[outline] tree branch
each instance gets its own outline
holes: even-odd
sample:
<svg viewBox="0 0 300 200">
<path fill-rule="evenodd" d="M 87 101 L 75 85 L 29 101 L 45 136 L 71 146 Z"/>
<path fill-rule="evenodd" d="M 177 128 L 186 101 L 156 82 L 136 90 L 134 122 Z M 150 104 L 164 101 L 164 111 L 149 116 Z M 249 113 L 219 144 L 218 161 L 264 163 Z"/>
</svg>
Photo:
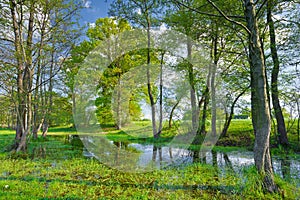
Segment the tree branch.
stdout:
<svg viewBox="0 0 300 200">
<path fill-rule="evenodd" d="M 264 0 L 260 7 L 258 9 L 256 13 L 256 18 L 258 16 L 263 7 L 267 1 L 268 0 Z"/>
<path fill-rule="evenodd" d="M 228 21 L 235 24 L 241 26 L 245 31 L 246 29 L 247 33 L 251 34 L 250 30 L 243 24 L 232 19 L 228 16 L 218 7 L 210 0 L 206 0 L 223 16 L 227 21 Z"/>
<path fill-rule="evenodd" d="M 197 13 L 209 16 L 218 17 L 225 17 L 221 15 L 218 15 L 212 13 L 209 13 L 198 10 L 198 8 L 196 9 L 189 6 L 185 4 L 180 2 L 181 1 L 176 0 L 172 0 L 174 3 L 184 7 L 188 9 Z M 228 17 L 240 19 L 244 19 L 244 17 L 240 16 L 231 15 Z"/>
</svg>

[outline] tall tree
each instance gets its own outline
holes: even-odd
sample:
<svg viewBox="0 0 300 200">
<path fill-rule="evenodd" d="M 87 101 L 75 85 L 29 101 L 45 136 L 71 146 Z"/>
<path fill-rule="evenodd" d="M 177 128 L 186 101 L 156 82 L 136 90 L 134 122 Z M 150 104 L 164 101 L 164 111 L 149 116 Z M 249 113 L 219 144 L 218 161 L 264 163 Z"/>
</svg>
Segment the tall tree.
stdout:
<svg viewBox="0 0 300 200">
<path fill-rule="evenodd" d="M 107 18 L 98 18 L 95 23 L 88 28 L 87 32 L 88 40 L 81 42 L 78 46 L 74 47 L 71 53 L 71 57 L 66 63 L 64 67 L 64 71 L 66 75 L 65 80 L 71 93 L 73 104 L 73 112 L 75 115 L 76 109 L 76 104 L 74 90 L 74 78 L 77 73 L 80 66 L 92 50 L 102 43 L 105 43 L 105 49 L 101 49 L 109 61 L 109 65 L 103 72 L 99 81 L 98 90 L 99 97 L 95 101 L 97 108 L 96 114 L 100 123 L 105 124 L 113 121 L 113 114 L 112 110 L 114 110 L 115 116 L 116 126 L 119 130 L 126 123 L 122 116 L 122 112 L 121 91 L 119 89 L 121 85 L 121 75 L 128 71 L 133 64 L 131 57 L 128 53 L 122 56 L 122 45 L 127 45 L 118 43 L 123 32 L 131 30 L 131 27 L 125 19 Z M 113 91 L 117 92 L 115 101 L 113 106 L 112 104 Z"/>
<path fill-rule="evenodd" d="M 270 44 L 271 53 L 273 62 L 273 66 L 271 80 L 271 86 L 272 102 L 274 110 L 275 116 L 277 122 L 276 127 L 277 125 L 277 131 L 279 135 L 279 144 L 283 145 L 283 146 L 287 147 L 289 143 L 288 140 L 287 133 L 285 125 L 285 123 L 279 99 L 278 82 L 278 77 L 280 69 L 280 63 L 277 51 L 276 39 L 275 28 L 274 22 L 272 18 L 272 12 L 274 5 L 275 2 L 272 0 L 268 0 L 267 3 L 267 23 L 269 28 Z"/>
<path fill-rule="evenodd" d="M 47 0 L 31 1 L 24 1 L 6 0 L 0 4 L 4 8 L 1 14 L 6 24 L 5 31 L 1 29 L 1 41 L 6 41 L 10 49 L 8 58 L 3 60 L 6 64 L 14 67 L 12 76 L 16 77 L 15 87 L 12 91 L 16 91 L 16 95 L 10 94 L 13 99 L 16 106 L 17 119 L 15 143 L 13 149 L 17 151 L 25 150 L 27 145 L 27 140 L 33 126 L 37 125 L 32 121 L 37 121 L 37 113 L 38 92 L 35 93 L 35 90 L 48 82 L 56 73 L 49 74 L 49 69 L 42 82 L 40 78 L 41 67 L 46 68 L 59 62 L 68 52 L 69 44 L 76 38 L 75 29 L 71 30 L 66 30 L 71 26 L 75 28 L 72 17 L 74 17 L 79 9 L 82 2 L 67 2 L 60 0 L 48 2 Z M 54 59 L 49 59 L 45 56 L 51 52 L 54 52 Z M 34 82 L 35 77 L 37 81 Z"/>
<path fill-rule="evenodd" d="M 192 130 L 197 131 L 199 124 L 199 109 L 197 105 L 196 85 L 195 68 L 190 62 L 192 58 L 193 50 L 193 40 L 197 40 L 200 34 L 196 33 L 196 29 L 194 28 L 198 26 L 198 20 L 195 14 L 187 9 L 187 8 L 179 4 L 175 8 L 175 13 L 172 5 L 170 11 L 165 20 L 174 30 L 181 32 L 187 36 L 186 43 L 187 58 L 185 62 L 184 61 L 187 76 L 189 81 L 190 87 L 190 99 L 192 114 Z M 190 1 L 186 3 L 189 5 L 193 5 L 194 1 Z"/>
<path fill-rule="evenodd" d="M 248 36 L 249 54 L 249 58 L 251 81 L 251 95 L 252 117 L 252 121 L 255 133 L 254 156 L 255 164 L 257 169 L 262 175 L 265 189 L 271 192 L 277 191 L 277 187 L 274 182 L 272 166 L 269 146 L 269 142 L 271 127 L 269 106 L 267 94 L 266 83 L 267 83 L 265 71 L 265 66 L 262 49 L 260 43 L 258 28 L 258 16 L 255 3 L 251 0 L 244 0 L 243 3 L 244 18 L 246 22 L 240 20 L 243 19 L 235 14 L 233 15 L 229 12 L 225 14 L 221 8 L 217 6 L 212 0 L 206 0 L 212 7 L 218 11 L 219 15 L 235 25 L 237 25 L 247 32 Z M 198 11 L 196 8 L 191 8 L 187 6 L 192 10 L 201 14 L 211 15 L 210 13 Z M 182 3 L 176 0 L 177 3 Z"/>
<path fill-rule="evenodd" d="M 255 135 L 254 154 L 255 164 L 259 172 L 263 173 L 264 179 L 264 184 L 266 189 L 271 192 L 277 191 L 277 187 L 274 182 L 273 177 L 272 163 L 271 161 L 269 141 L 271 128 L 270 116 L 266 85 L 267 79 L 266 81 L 265 66 L 263 60 L 263 53 L 260 44 L 259 39 L 257 14 L 253 0 L 245 0 L 245 16 L 248 30 L 249 38 L 249 56 L 251 79 L 251 97 L 252 119 Z"/>
<path fill-rule="evenodd" d="M 149 100 L 150 100 L 151 108 L 152 127 L 153 137 L 155 138 L 159 137 L 156 121 L 156 115 L 155 100 L 152 87 L 151 80 L 150 68 L 151 62 L 151 28 L 158 25 L 159 20 L 158 19 L 161 14 L 162 10 L 162 5 L 163 1 L 151 0 L 127 0 L 129 1 L 121 0 L 115 0 L 111 5 L 110 15 L 115 16 L 119 16 L 128 20 L 134 25 L 146 29 L 147 33 L 147 62 L 146 60 L 147 68 L 146 72 L 147 76 L 147 88 Z"/>
</svg>

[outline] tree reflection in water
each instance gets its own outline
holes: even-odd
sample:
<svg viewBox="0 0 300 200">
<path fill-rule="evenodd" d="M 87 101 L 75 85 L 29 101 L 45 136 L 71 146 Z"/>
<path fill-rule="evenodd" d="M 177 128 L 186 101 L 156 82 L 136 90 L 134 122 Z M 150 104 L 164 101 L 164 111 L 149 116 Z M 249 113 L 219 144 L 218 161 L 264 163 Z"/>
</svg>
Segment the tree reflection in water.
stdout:
<svg viewBox="0 0 300 200">
<path fill-rule="evenodd" d="M 159 168 L 163 167 L 162 166 L 163 157 L 162 156 L 162 147 L 160 145 L 154 144 L 153 147 L 152 162 L 155 163 L 156 163 L 157 153 L 159 157 Z"/>
</svg>

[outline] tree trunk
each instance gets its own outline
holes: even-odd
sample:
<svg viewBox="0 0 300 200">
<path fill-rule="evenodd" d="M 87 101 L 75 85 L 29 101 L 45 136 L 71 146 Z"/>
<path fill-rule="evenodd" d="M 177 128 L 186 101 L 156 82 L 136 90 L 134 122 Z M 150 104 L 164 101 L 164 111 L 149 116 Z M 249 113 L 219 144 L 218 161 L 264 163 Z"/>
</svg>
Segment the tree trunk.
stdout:
<svg viewBox="0 0 300 200">
<path fill-rule="evenodd" d="M 225 122 L 221 135 L 221 137 L 225 137 L 227 133 L 229 127 L 234 114 L 234 109 L 237 102 L 240 97 L 248 90 L 250 86 L 248 87 L 241 92 L 234 100 L 230 108 L 230 112 L 229 116 L 225 121 Z"/>
<path fill-rule="evenodd" d="M 17 100 L 16 111 L 17 115 L 16 128 L 16 132 L 14 149 L 16 149 L 19 145 L 22 136 L 24 131 L 23 126 L 23 97 L 23 91 L 24 93 L 23 86 L 23 71 L 24 69 L 22 61 L 22 56 L 20 43 L 21 38 L 19 30 L 20 30 L 19 23 L 18 23 L 16 14 L 17 6 L 16 1 L 12 0 L 10 2 L 10 9 L 12 17 L 13 24 L 14 38 L 14 43 L 17 61 Z"/>
<path fill-rule="evenodd" d="M 279 99 L 278 84 L 278 78 L 280 66 L 276 45 L 276 39 L 274 23 L 272 19 L 272 10 L 273 4 L 272 6 L 273 1 L 271 0 L 267 0 L 267 21 L 269 28 L 270 41 L 271 45 L 270 44 L 272 58 L 273 62 L 272 76 L 271 79 L 271 86 L 272 102 L 275 114 L 276 122 L 277 120 L 277 131 L 279 135 L 279 144 L 280 144 L 286 147 L 289 145 L 286 128 Z"/>
<path fill-rule="evenodd" d="M 210 71 L 209 74 L 207 78 L 207 84 L 204 91 L 203 95 L 198 103 L 198 106 L 199 110 L 200 111 L 202 103 L 203 103 L 203 107 L 201 115 L 201 120 L 198 120 L 199 126 L 198 124 L 198 129 L 196 135 L 196 136 L 193 141 L 192 144 L 196 145 L 200 144 L 200 135 L 203 134 L 203 135 L 206 134 L 206 124 L 205 124 L 207 117 L 207 109 L 209 102 L 209 87 L 210 75 Z M 200 113 L 199 111 L 198 117 L 199 119 L 200 117 Z"/>
<path fill-rule="evenodd" d="M 211 80 L 210 84 L 211 88 L 211 101 L 212 105 L 211 110 L 211 116 L 212 114 L 211 123 L 212 135 L 214 138 L 217 134 L 216 125 L 217 118 L 216 107 L 216 93 L 215 82 L 216 70 L 218 62 L 218 47 L 217 49 L 218 41 L 218 27 L 216 27 L 216 32 L 212 39 L 213 59 L 214 62 L 212 66 L 211 67 Z"/>
<path fill-rule="evenodd" d="M 44 45 L 45 33 L 46 25 L 47 21 L 47 17 L 45 17 L 44 16 L 42 23 L 41 29 L 40 44 L 38 51 L 37 60 L 38 58 L 37 65 L 36 80 L 34 93 L 34 97 L 33 116 L 33 131 L 32 129 L 33 138 L 36 139 L 38 138 L 38 132 L 40 129 L 41 125 L 41 117 L 39 109 L 40 101 L 39 90 L 41 86 L 41 75 L 42 69 L 41 71 L 42 65 L 42 53 Z M 48 11 L 46 8 L 43 14 L 46 16 L 47 16 L 48 12 Z"/>
<path fill-rule="evenodd" d="M 204 99 L 203 100 L 204 102 L 202 112 L 202 116 L 200 122 L 200 129 L 198 131 L 199 134 L 206 134 L 206 124 L 205 124 L 207 116 L 207 109 L 209 102 L 209 86 L 206 86 L 206 87 L 205 91 L 203 95 L 204 95 Z"/>
<path fill-rule="evenodd" d="M 53 93 L 52 95 L 53 89 L 53 72 L 55 63 L 54 59 L 55 57 L 54 52 L 52 52 L 51 59 L 51 63 L 49 75 L 49 84 L 48 91 L 49 95 L 47 99 L 47 94 L 45 90 L 45 105 L 47 105 L 47 109 L 43 122 L 42 133 L 42 137 L 46 137 L 48 132 L 48 130 L 51 120 L 51 115 L 53 103 Z M 49 102 L 48 106 L 47 103 L 47 102 Z M 53 47 L 54 49 L 54 44 Z"/>
<path fill-rule="evenodd" d="M 160 135 L 162 131 L 163 114 L 163 104 L 162 106 L 163 102 L 163 64 L 164 56 L 165 52 L 161 52 L 161 56 L 160 71 L 160 79 L 159 96 L 159 105 L 160 113 L 159 124 L 158 133 L 157 133 L 160 137 Z"/>
<path fill-rule="evenodd" d="M 23 13 L 18 10 L 23 8 L 23 2 L 17 2 L 14 0 L 10 0 L 10 11 L 12 19 L 14 37 L 14 41 L 15 53 L 17 64 L 17 103 L 16 107 L 17 111 L 17 122 L 15 142 L 14 146 L 14 150 L 18 151 L 22 151 L 26 149 L 27 141 L 27 136 L 30 131 L 32 114 L 31 109 L 31 103 L 32 73 L 31 66 L 32 68 L 32 43 L 33 33 L 34 11 L 34 1 L 29 1 L 29 15 L 27 27 L 27 37 L 26 44 L 23 40 L 22 34 L 24 36 L 22 24 L 25 23 L 21 20 L 23 20 Z"/>
<path fill-rule="evenodd" d="M 188 73 L 190 88 L 191 107 L 192 113 L 192 132 L 196 132 L 198 128 L 199 124 L 198 121 L 199 118 L 198 113 L 198 109 L 196 103 L 195 85 L 193 66 L 193 65 L 189 63 L 187 63 L 188 67 Z M 191 40 L 188 36 L 187 38 L 187 45 L 188 61 L 190 61 L 192 57 L 192 45 Z"/>
<path fill-rule="evenodd" d="M 73 87 L 71 92 L 72 92 L 71 96 L 72 94 L 72 110 L 73 116 L 76 116 L 76 98 L 74 89 Z M 76 128 L 75 122 L 73 118 L 73 127 Z"/>
<path fill-rule="evenodd" d="M 159 136 L 157 133 L 156 120 L 155 107 L 155 103 L 154 98 L 152 92 L 151 84 L 150 69 L 151 59 L 150 50 L 151 44 L 150 27 L 150 20 L 148 15 L 147 17 L 147 46 L 148 44 L 147 53 L 147 89 L 150 102 L 151 108 L 152 126 L 153 137 L 156 138 L 160 137 Z M 146 14 L 148 14 L 147 12 Z"/>
<path fill-rule="evenodd" d="M 298 98 L 296 101 L 296 102 L 298 114 L 297 121 L 297 128 L 298 140 L 298 144 L 300 144 L 300 103 Z"/>
<path fill-rule="evenodd" d="M 255 135 L 254 154 L 255 165 L 257 169 L 263 176 L 264 188 L 270 192 L 274 192 L 278 190 L 278 189 L 274 182 L 272 166 L 269 148 L 269 140 L 271 128 L 270 116 L 268 100 L 266 88 L 266 84 L 265 67 L 263 61 L 263 53 L 261 47 L 260 47 L 258 31 L 256 14 L 253 0 L 244 0 L 245 4 L 245 15 L 246 19 L 247 27 L 249 31 L 249 56 L 251 79 L 251 97 L 252 117 L 252 121 Z"/>
<path fill-rule="evenodd" d="M 39 120 L 40 116 L 39 115 L 39 90 L 41 69 L 40 62 L 38 65 L 36 81 L 36 87 L 34 93 L 35 91 L 34 98 L 33 115 L 33 131 L 32 129 L 33 138 L 36 139 L 38 138 L 38 134 Z"/>
<path fill-rule="evenodd" d="M 169 118 L 169 129 L 172 128 L 172 120 L 174 112 L 180 101 L 179 99 L 173 107 L 172 107 Z"/>
<path fill-rule="evenodd" d="M 117 117 L 116 115 L 117 121 L 117 129 L 120 130 L 121 130 L 122 126 L 122 118 L 121 103 L 121 75 L 119 72 L 118 77 L 118 83 L 117 88 L 118 86 L 117 93 Z"/>
</svg>

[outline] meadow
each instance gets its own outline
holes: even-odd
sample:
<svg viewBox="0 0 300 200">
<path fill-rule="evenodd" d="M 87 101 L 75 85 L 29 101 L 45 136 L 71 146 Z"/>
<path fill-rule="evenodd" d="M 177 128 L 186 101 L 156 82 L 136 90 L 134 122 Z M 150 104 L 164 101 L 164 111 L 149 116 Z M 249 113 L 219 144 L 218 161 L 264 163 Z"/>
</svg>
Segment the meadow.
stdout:
<svg viewBox="0 0 300 200">
<path fill-rule="evenodd" d="M 7 151 L 14 138 L 14 131 L 2 128 L 0 132 L 0 199 L 125 199 L 299 199 L 300 189 L 296 181 L 292 179 L 286 180 L 275 174 L 275 180 L 281 191 L 275 194 L 265 193 L 261 186 L 259 175 L 253 166 L 242 168 L 242 174 L 238 174 L 230 169 L 226 169 L 226 173 L 221 173 L 217 167 L 203 163 L 197 163 L 140 173 L 121 172 L 100 162 L 97 159 L 83 156 L 82 146 L 69 140 L 70 135 L 77 135 L 76 131 L 69 127 L 57 127 L 50 129 L 48 137 L 30 141 L 27 152 L 17 154 Z M 222 152 L 235 151 L 251 148 L 253 138 L 250 121 L 235 120 L 232 125 L 227 138 L 222 138 L 213 150 Z M 142 140 L 115 130 L 111 126 L 103 127 L 106 137 L 113 141 L 150 143 L 154 140 Z M 170 132 L 162 139 L 159 143 L 165 143 L 169 141 Z M 289 153 L 298 156 L 295 152 Z"/>
</svg>

